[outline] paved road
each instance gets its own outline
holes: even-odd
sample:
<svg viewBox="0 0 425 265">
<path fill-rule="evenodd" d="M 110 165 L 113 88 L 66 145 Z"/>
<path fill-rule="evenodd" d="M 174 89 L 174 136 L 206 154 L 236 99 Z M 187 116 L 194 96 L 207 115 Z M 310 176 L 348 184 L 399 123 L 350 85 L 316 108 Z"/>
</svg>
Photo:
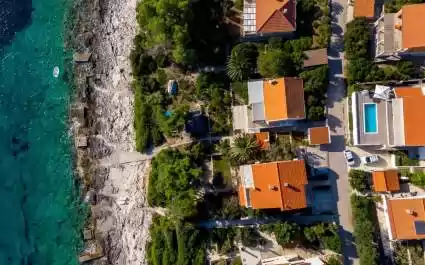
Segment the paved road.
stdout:
<svg viewBox="0 0 425 265">
<path fill-rule="evenodd" d="M 330 0 L 332 13 L 332 30 L 331 43 L 329 49 L 329 79 L 327 109 L 328 111 L 328 124 L 331 130 L 331 143 L 329 147 L 329 166 L 334 175 L 337 179 L 337 191 L 336 191 L 339 220 L 341 227 L 341 237 L 343 244 L 344 264 L 359 264 L 353 239 L 353 230 L 350 199 L 350 191 L 346 163 L 342 152 L 345 148 L 344 129 L 345 121 L 345 109 L 343 101 L 345 93 L 345 83 L 343 79 L 343 35 L 345 30 L 346 10 L 346 0 Z"/>
</svg>

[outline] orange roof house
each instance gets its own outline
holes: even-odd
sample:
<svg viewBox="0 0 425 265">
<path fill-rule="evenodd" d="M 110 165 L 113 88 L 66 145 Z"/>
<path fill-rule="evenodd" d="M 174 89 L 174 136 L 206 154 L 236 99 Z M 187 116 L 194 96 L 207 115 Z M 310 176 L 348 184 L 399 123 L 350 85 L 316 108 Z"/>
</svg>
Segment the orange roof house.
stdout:
<svg viewBox="0 0 425 265">
<path fill-rule="evenodd" d="M 248 208 L 259 209 L 280 209 L 284 211 L 307 208 L 306 190 L 307 178 L 305 164 L 303 160 L 295 160 L 293 161 L 282 161 L 249 165 L 244 165 L 240 167 L 241 181 L 239 188 L 239 197 L 240 205 Z"/>
<path fill-rule="evenodd" d="M 296 0 L 257 0 L 251 2 L 245 1 L 244 6 L 244 34 L 259 34 L 282 33 L 293 33 L 296 29 Z"/>
<path fill-rule="evenodd" d="M 387 224 L 390 228 L 390 232 L 389 235 L 391 240 L 414 240 L 425 239 L 425 198 L 400 198 L 398 199 L 385 200 L 385 206 L 387 209 L 386 220 L 387 218 Z"/>
<path fill-rule="evenodd" d="M 315 127 L 313 128 L 309 128 L 308 131 L 308 137 L 310 145 L 314 145 L 329 144 L 330 142 L 330 135 L 329 128 L 327 127 Z"/>
<path fill-rule="evenodd" d="M 385 59 L 397 58 L 404 55 L 415 54 L 425 54 L 425 36 L 419 32 L 425 32 L 425 3 L 420 4 L 411 4 L 405 5 L 396 13 L 387 13 L 382 16 L 374 23 L 375 27 L 375 57 Z"/>
<path fill-rule="evenodd" d="M 392 106 L 393 110 L 394 122 L 393 126 L 395 143 L 394 146 L 425 146 L 425 115 L 423 111 L 425 104 L 425 97 L 421 87 L 395 87 L 394 92 L 396 98 L 392 100 Z"/>
<path fill-rule="evenodd" d="M 256 121 L 269 123 L 278 121 L 304 119 L 305 114 L 303 79 L 296 77 L 282 77 L 284 78 L 261 80 L 253 80 L 248 83 L 248 91 L 249 103 L 251 106 L 253 113 L 253 121 L 256 122 Z"/>
<path fill-rule="evenodd" d="M 375 14 L 375 1 L 373 0 L 354 0 L 354 17 L 359 17 L 374 18 Z"/>
<path fill-rule="evenodd" d="M 402 37 L 402 48 L 405 49 L 420 50 L 425 51 L 425 38 L 424 34 L 418 34 L 425 31 L 425 4 L 412 4 L 410 5 L 404 5 L 401 10 L 397 14 L 397 16 L 400 20 L 400 26 L 396 28 L 401 31 Z"/>
<path fill-rule="evenodd" d="M 373 171 L 372 174 L 374 189 L 377 192 L 396 192 L 400 190 L 400 187 L 398 173 L 396 169 L 389 169 L 387 170 L 381 170 Z"/>
</svg>

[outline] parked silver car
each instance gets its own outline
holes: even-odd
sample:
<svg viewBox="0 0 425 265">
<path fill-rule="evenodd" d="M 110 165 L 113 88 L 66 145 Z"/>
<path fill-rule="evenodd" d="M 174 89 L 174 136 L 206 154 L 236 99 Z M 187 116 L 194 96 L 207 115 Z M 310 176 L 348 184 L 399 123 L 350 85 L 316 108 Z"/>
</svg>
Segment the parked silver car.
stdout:
<svg viewBox="0 0 425 265">
<path fill-rule="evenodd" d="M 372 155 L 361 157 L 361 159 L 362 163 L 366 164 L 370 164 L 375 163 L 379 161 L 379 159 L 378 155 L 374 154 L 376 155 Z"/>
</svg>

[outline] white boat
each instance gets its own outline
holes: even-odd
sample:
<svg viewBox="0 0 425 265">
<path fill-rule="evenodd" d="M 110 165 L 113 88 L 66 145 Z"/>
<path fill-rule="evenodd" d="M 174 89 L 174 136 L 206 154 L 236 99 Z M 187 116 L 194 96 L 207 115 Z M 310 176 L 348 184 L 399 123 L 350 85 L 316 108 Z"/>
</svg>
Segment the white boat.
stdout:
<svg viewBox="0 0 425 265">
<path fill-rule="evenodd" d="M 60 71 L 58 66 L 55 66 L 53 69 L 53 75 L 56 79 L 59 75 Z"/>
</svg>

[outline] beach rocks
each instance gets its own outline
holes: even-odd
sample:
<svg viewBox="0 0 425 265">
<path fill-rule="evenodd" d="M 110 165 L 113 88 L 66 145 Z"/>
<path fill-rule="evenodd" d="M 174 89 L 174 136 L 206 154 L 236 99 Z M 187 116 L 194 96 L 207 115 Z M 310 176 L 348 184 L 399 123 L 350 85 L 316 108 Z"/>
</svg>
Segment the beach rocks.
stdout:
<svg viewBox="0 0 425 265">
<path fill-rule="evenodd" d="M 147 181 L 146 174 L 149 167 L 149 160 L 134 159 L 135 147 L 133 125 L 133 108 L 134 100 L 131 84 L 132 80 L 129 56 L 137 30 L 136 15 L 136 8 L 137 0 L 101 0 L 99 1 L 80 1 L 78 7 L 73 8 L 79 12 L 74 35 L 73 45 L 78 51 L 88 50 L 92 53 L 89 62 L 83 65 L 75 65 L 78 88 L 77 94 L 87 107 L 87 120 L 88 132 L 87 151 L 93 162 L 90 171 L 92 180 L 90 184 L 96 194 L 95 204 L 91 208 L 93 217 L 96 223 L 96 238 L 101 241 L 104 248 L 105 257 L 98 260 L 93 264 L 146 265 L 145 248 L 149 233 L 149 227 L 152 216 L 151 212 L 144 210 L 147 206 L 145 195 Z M 110 161 L 110 163 L 102 163 L 102 161 Z"/>
</svg>

